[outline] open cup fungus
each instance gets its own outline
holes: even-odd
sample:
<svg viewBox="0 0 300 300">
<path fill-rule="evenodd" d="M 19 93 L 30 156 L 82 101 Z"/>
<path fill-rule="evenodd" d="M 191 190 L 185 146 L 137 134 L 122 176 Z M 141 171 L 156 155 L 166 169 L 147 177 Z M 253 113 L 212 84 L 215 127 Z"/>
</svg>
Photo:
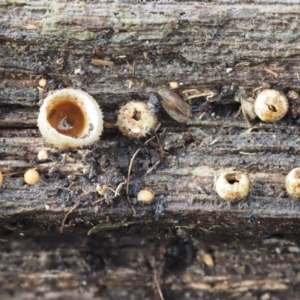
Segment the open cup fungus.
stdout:
<svg viewBox="0 0 300 300">
<path fill-rule="evenodd" d="M 103 129 L 103 116 L 100 108 L 95 99 L 85 92 L 81 90 L 68 88 L 68 89 L 57 90 L 46 98 L 41 106 L 38 118 L 38 126 L 41 133 L 47 142 L 59 148 L 63 148 L 63 149 L 80 147 L 92 144 L 99 139 Z"/>
<path fill-rule="evenodd" d="M 157 124 L 157 118 L 149 109 L 146 103 L 140 102 L 131 101 L 122 106 L 119 111 L 117 123 L 116 124 L 121 132 L 125 135 L 132 139 L 138 139 L 147 135 L 150 131 L 154 129 Z"/>
<path fill-rule="evenodd" d="M 227 201 L 232 202 L 238 201 L 248 196 L 249 192 L 250 192 L 251 184 L 249 176 L 245 173 L 240 171 L 235 171 L 237 172 L 232 172 L 224 173 L 220 175 L 216 182 L 216 191 L 220 198 Z"/>
<path fill-rule="evenodd" d="M 266 89 L 258 94 L 254 103 L 254 109 L 256 114 L 262 121 L 269 122 L 275 122 L 280 120 L 287 114 L 289 107 L 288 100 L 285 95 L 278 91 L 273 89 Z"/>
</svg>

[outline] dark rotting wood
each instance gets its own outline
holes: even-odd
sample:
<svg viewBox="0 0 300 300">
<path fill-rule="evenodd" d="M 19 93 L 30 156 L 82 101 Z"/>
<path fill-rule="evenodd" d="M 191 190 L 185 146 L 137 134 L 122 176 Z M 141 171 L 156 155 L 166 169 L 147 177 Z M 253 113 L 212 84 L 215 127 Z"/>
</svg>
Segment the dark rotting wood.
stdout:
<svg viewBox="0 0 300 300">
<path fill-rule="evenodd" d="M 125 290 L 136 299 L 159 298 L 158 284 L 165 299 L 203 298 L 210 299 L 224 298 L 271 299 L 275 295 L 295 298 L 298 285 L 297 249 L 297 239 L 280 241 L 271 246 L 259 238 L 299 235 L 299 201 L 288 196 L 284 186 L 284 178 L 292 168 L 299 166 L 299 97 L 300 87 L 298 1 L 270 0 L 245 1 L 231 0 L 186 2 L 119 0 L 73 2 L 67 1 L 16 1 L 0 0 L 0 169 L 5 177 L 0 191 L 0 225 L 3 271 L 0 277 L 1 288 L 7 295 L 32 299 L 32 293 L 38 282 L 49 291 L 51 287 L 59 299 L 61 290 L 74 299 L 95 297 L 118 298 Z M 92 95 L 103 109 L 106 127 L 100 141 L 90 147 L 74 150 L 60 150 L 47 145 L 38 131 L 36 122 L 40 104 L 49 92 L 66 87 L 81 89 Z M 161 107 L 157 116 L 162 128 L 156 133 L 160 140 L 154 139 L 142 148 L 132 164 L 128 195 L 137 215 L 133 215 L 127 200 L 125 183 L 131 158 L 149 137 L 139 141 L 129 140 L 114 127 L 118 108 L 129 100 L 148 101 L 149 94 L 174 81 L 180 86 L 174 91 L 183 99 L 184 91 L 195 89 L 204 96 L 192 100 L 193 117 L 188 125 L 176 123 Z M 134 259 L 123 260 L 122 270 L 109 268 L 104 264 L 117 258 L 123 242 L 106 241 L 100 254 L 96 250 L 95 259 L 112 250 L 112 255 L 99 261 L 101 276 L 93 270 L 94 264 L 78 259 L 79 269 L 76 273 L 73 260 L 69 271 L 47 267 L 57 259 L 49 256 L 55 247 L 62 250 L 63 238 L 67 239 L 74 259 L 80 258 L 76 237 L 83 242 L 82 251 L 98 248 L 96 244 L 85 246 L 88 241 L 99 238 L 130 236 L 130 243 L 139 243 L 131 237 L 150 236 L 153 240 L 143 240 L 146 246 L 137 246 L 143 263 L 134 265 Z M 287 95 L 290 103 L 289 113 L 284 119 L 273 124 L 250 120 L 251 129 L 242 114 L 236 117 L 244 98 L 253 97 L 261 88 L 274 88 Z M 249 173 L 252 183 L 250 195 L 241 202 L 230 204 L 219 199 L 214 188 L 215 177 L 222 171 L 240 170 Z M 138 205 L 136 198 L 138 191 L 146 186 L 155 191 L 155 202 L 148 206 Z M 38 185 L 24 185 L 23 174 L 28 168 L 36 168 L 42 177 Z M 19 245 L 25 254 L 32 239 L 34 245 L 17 274 L 18 256 L 25 257 L 15 247 Z M 212 270 L 200 259 L 197 264 L 195 257 L 204 255 L 206 250 L 216 260 Z M 29 257 L 38 256 L 43 260 L 43 251 L 47 251 L 45 263 L 39 270 L 35 261 L 30 270 Z M 49 158 L 42 162 L 36 156 L 42 148 L 48 150 Z M 173 269 L 180 259 L 171 253 L 182 253 L 185 268 Z M 164 245 L 172 242 L 174 232 L 185 235 L 176 238 L 174 249 Z M 21 288 L 20 294 L 13 292 L 18 284 L 29 285 L 32 289 Z M 124 253 L 138 260 L 138 256 L 129 246 Z M 75 290 L 85 290 L 82 297 L 71 291 L 72 286 Z M 7 269 L 10 252 L 13 271 Z M 40 235 L 44 236 L 41 248 L 36 238 Z M 226 245 L 219 237 L 231 236 Z M 236 255 L 240 261 L 235 266 L 231 258 Z M 253 257 L 250 264 L 243 267 L 242 261 L 246 261 Z M 46 79 L 46 85 L 38 85 L 41 78 Z M 235 241 L 233 236 L 243 237 L 243 241 Z M 213 246 L 213 252 L 206 248 L 210 242 Z M 65 280 L 66 284 L 59 290 L 59 283 Z M 63 235 L 59 231 L 64 220 Z M 16 235 L 26 236 L 17 240 Z M 109 294 L 112 287 L 116 294 Z M 57 243 L 50 247 L 55 238 Z M 10 284 L 7 278 L 14 278 Z"/>
</svg>

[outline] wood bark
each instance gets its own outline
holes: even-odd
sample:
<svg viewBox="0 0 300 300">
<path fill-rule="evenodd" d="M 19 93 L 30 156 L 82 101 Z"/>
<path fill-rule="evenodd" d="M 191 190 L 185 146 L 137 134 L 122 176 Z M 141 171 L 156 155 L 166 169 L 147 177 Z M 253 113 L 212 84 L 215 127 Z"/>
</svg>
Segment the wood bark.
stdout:
<svg viewBox="0 0 300 300">
<path fill-rule="evenodd" d="M 165 299 L 285 299 L 298 299 L 299 273 L 297 266 L 299 259 L 299 248 L 295 239 L 276 238 L 257 241 L 221 237 L 215 238 L 195 236 L 191 239 L 182 228 L 176 236 L 167 233 L 167 241 L 163 238 L 159 241 L 143 238 L 114 236 L 114 239 L 88 238 L 79 234 L 28 238 L 18 237 L 3 244 L 0 256 L 0 284 L 2 297 L 6 299 L 66 299 L 160 299 L 159 288 Z"/>
<path fill-rule="evenodd" d="M 293 168 L 299 166 L 299 125 L 297 101 L 290 100 L 290 112 L 283 120 L 273 124 L 253 120 L 254 129 L 250 132 L 243 116 L 235 116 L 241 104 L 237 100 L 239 92 L 251 97 L 257 88 L 270 86 L 286 94 L 290 91 L 299 92 L 299 2 L 278 0 L 231 1 L 227 0 L 199 2 L 126 0 L 73 2 L 65 1 L 18 1 L 0 0 L 0 168 L 4 176 L 4 183 L 0 193 L 0 226 L 2 234 L 59 235 L 61 231 L 71 236 L 85 234 L 107 236 L 114 234 L 160 236 L 160 228 L 183 229 L 191 234 L 216 235 L 238 235 L 252 238 L 299 234 L 299 201 L 287 195 L 284 185 L 285 176 Z M 69 151 L 56 149 L 45 143 L 36 126 L 40 102 L 52 91 L 65 87 L 80 88 L 93 96 L 102 108 L 105 120 L 105 130 L 99 142 L 89 147 Z M 200 97 L 192 102 L 193 118 L 189 125 L 176 123 L 161 109 L 158 116 L 161 126 L 157 134 L 158 138 L 143 146 L 145 140 L 133 141 L 124 136 L 114 126 L 118 108 L 129 100 L 147 101 L 149 93 L 172 81 L 179 82 L 178 96 L 186 89 L 211 90 L 217 95 L 211 103 Z M 230 204 L 220 199 L 214 189 L 215 176 L 226 170 L 240 170 L 249 173 L 252 182 L 251 195 L 241 202 Z M 148 206 L 137 204 L 136 193 L 145 186 L 155 190 L 155 203 Z M 41 176 L 40 184 L 33 186 L 24 185 L 23 174 L 29 168 L 37 168 Z M 133 163 L 129 187 L 129 202 L 126 196 L 126 183 L 130 159 L 140 147 L 142 148 Z M 211 293 L 210 279 L 194 288 L 206 295 Z M 182 289 L 183 285 L 177 284 L 171 275 L 162 279 L 173 289 Z M 36 154 L 42 149 L 49 150 L 49 160 L 39 161 Z M 297 283 L 279 281 L 278 291 Z M 245 260 L 252 249 L 245 244 L 245 251 L 240 257 Z M 112 188 L 101 196 L 98 191 L 101 186 Z M 44 89 L 37 84 L 42 77 L 48 81 Z M 142 274 L 137 285 L 142 286 L 148 275 Z M 293 253 L 287 260 L 291 265 L 298 255 Z M 143 248 L 141 252 L 144 258 L 148 255 Z M 129 272 L 124 278 L 134 272 L 128 265 Z M 284 272 L 284 266 L 280 265 L 280 272 Z M 161 152 L 161 142 L 166 151 Z M 194 287 L 198 279 L 193 277 Z M 119 194 L 113 192 L 119 187 Z M 224 255 L 231 255 L 230 249 Z M 233 281 L 240 277 L 230 277 Z M 262 281 L 257 286 L 267 284 Z M 193 267 L 194 260 L 188 263 Z"/>
</svg>

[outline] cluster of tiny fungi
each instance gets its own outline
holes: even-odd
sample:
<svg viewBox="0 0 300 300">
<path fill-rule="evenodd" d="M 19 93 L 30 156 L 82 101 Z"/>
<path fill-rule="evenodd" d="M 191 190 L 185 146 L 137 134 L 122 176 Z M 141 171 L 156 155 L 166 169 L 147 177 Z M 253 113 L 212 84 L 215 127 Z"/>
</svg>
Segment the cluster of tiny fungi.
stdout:
<svg viewBox="0 0 300 300">
<path fill-rule="evenodd" d="M 218 178 L 215 185 L 216 191 L 220 198 L 227 201 L 231 202 L 235 202 L 243 199 L 249 195 L 251 188 L 251 182 L 248 174 L 240 171 L 234 172 L 229 172 L 221 174 Z M 288 194 L 295 198 L 300 198 L 300 168 L 293 168 L 285 178 L 285 187 Z"/>
<path fill-rule="evenodd" d="M 47 142 L 59 148 L 66 149 L 80 147 L 94 143 L 98 140 L 103 130 L 103 115 L 99 106 L 92 96 L 81 90 L 68 88 L 56 91 L 48 95 L 41 106 L 38 121 L 38 126 L 41 133 Z M 154 103 L 158 101 L 154 94 L 148 103 L 132 101 L 127 103 L 120 108 L 117 120 L 116 125 L 122 133 L 132 139 L 138 139 L 144 137 L 156 128 L 158 122 L 155 113 L 157 112 Z M 283 118 L 288 111 L 289 105 L 288 101 L 285 95 L 278 91 L 273 89 L 265 89 L 258 94 L 254 102 L 253 107 L 256 116 L 266 122 L 275 122 Z M 251 182 L 247 174 L 239 171 L 221 174 L 216 182 L 216 191 L 220 198 L 230 202 L 238 201 L 244 198 L 249 194 L 251 187 Z M 177 121 L 181 123 L 187 123 L 192 116 L 192 112 L 190 106 L 180 97 L 173 91 L 163 87 L 157 92 L 161 99 L 162 105 L 170 116 Z M 294 197 L 300 198 L 300 168 L 296 168 L 290 172 L 286 178 L 286 188 L 288 193 Z M 154 201 L 154 191 L 149 188 L 145 188 L 138 193 L 137 198 L 138 202 L 149 204 Z M 24 181 L 28 184 L 32 185 L 38 183 L 40 177 L 38 172 L 34 169 L 30 169 L 24 175 Z M 46 84 L 46 80 L 41 78 L 39 84 L 43 89 Z M 43 159 L 46 154 L 41 150 L 39 154 L 39 159 Z M 0 186 L 3 182 L 3 176 L 0 171 Z"/>
</svg>

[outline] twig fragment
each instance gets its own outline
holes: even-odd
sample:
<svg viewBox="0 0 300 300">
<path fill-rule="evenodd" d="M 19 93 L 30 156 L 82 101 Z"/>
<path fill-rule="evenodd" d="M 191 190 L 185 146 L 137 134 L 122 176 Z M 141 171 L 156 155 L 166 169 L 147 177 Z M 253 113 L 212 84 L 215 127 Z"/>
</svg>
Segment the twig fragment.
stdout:
<svg viewBox="0 0 300 300">
<path fill-rule="evenodd" d="M 77 202 L 66 214 L 63 220 L 62 221 L 61 228 L 60 230 L 62 234 L 63 232 L 63 228 L 64 230 L 65 223 L 69 215 L 81 205 L 81 202 Z"/>
<path fill-rule="evenodd" d="M 214 92 L 210 90 L 202 92 L 201 92 L 196 89 L 192 89 L 188 90 L 184 90 L 182 93 L 184 96 L 185 100 L 191 104 L 191 100 L 195 98 L 206 97 L 206 100 L 209 101 L 210 101 L 209 99 L 216 95 L 215 94 Z"/>
<path fill-rule="evenodd" d="M 272 75 L 276 78 L 280 75 L 276 72 L 268 68 L 268 67 L 265 63 L 263 66 L 264 71 Z"/>
<path fill-rule="evenodd" d="M 157 274 L 155 270 L 154 272 L 154 281 L 159 295 L 161 300 L 164 300 L 164 297 L 160 286 L 157 278 Z"/>
<path fill-rule="evenodd" d="M 195 185 L 196 188 L 201 194 L 208 195 L 200 186 Z"/>
<path fill-rule="evenodd" d="M 97 66 L 113 66 L 115 65 L 113 61 L 98 59 L 93 59 L 92 58 L 91 63 Z"/>
<path fill-rule="evenodd" d="M 131 207 L 133 211 L 134 217 L 136 214 L 136 212 L 130 201 L 128 194 L 129 192 L 129 187 L 131 171 L 133 164 L 134 161 L 136 157 L 143 147 L 145 146 L 157 136 L 154 135 L 146 141 L 144 143 L 141 147 L 138 148 L 132 157 L 130 161 L 130 163 L 128 169 L 127 181 L 126 190 L 126 194 L 128 202 Z"/>
<path fill-rule="evenodd" d="M 153 166 L 146 171 L 146 173 L 147 175 L 151 173 L 159 164 L 161 161 L 162 160 L 158 160 Z"/>
</svg>

